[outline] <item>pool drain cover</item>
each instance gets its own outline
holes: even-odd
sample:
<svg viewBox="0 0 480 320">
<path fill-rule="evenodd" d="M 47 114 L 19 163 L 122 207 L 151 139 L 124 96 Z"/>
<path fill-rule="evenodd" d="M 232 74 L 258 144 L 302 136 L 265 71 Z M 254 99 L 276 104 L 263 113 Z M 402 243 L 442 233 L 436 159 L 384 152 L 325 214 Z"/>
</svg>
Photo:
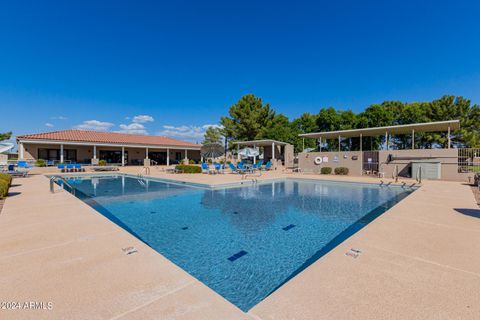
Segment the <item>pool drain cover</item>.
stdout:
<svg viewBox="0 0 480 320">
<path fill-rule="evenodd" d="M 243 256 L 247 254 L 247 252 L 243 250 L 242 250 L 228 258 L 228 260 L 232 262 Z"/>
<path fill-rule="evenodd" d="M 122 248 L 122 250 L 126 255 L 130 255 L 133 254 L 138 253 L 138 250 L 134 247 L 133 246 L 131 247 Z"/>
<path fill-rule="evenodd" d="M 357 258 L 361 253 L 361 251 L 357 249 L 352 248 L 344 254 L 347 256 L 351 256 L 349 257 Z"/>
</svg>

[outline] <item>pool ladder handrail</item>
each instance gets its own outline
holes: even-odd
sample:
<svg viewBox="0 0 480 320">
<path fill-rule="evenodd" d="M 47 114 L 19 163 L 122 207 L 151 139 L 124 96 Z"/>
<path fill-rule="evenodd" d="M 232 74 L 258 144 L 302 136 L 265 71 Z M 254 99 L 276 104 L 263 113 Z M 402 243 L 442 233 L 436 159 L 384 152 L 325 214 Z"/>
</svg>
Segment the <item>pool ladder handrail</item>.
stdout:
<svg viewBox="0 0 480 320">
<path fill-rule="evenodd" d="M 146 175 L 150 175 L 150 167 L 148 167 L 144 166 L 141 171 L 137 174 L 138 177 L 143 178 L 144 174 L 143 175 L 144 170 Z"/>
<path fill-rule="evenodd" d="M 53 193 L 55 192 L 54 188 L 55 182 L 61 180 L 63 184 L 68 186 L 70 189 L 70 193 L 74 195 L 75 195 L 75 190 L 71 185 L 70 183 L 69 183 L 64 179 L 60 177 L 52 176 L 50 179 L 50 192 Z M 64 190 L 66 189 L 64 188 L 63 188 Z"/>
<path fill-rule="evenodd" d="M 421 184 L 422 182 L 422 168 L 420 165 L 417 170 L 416 179 L 417 182 Z"/>
</svg>

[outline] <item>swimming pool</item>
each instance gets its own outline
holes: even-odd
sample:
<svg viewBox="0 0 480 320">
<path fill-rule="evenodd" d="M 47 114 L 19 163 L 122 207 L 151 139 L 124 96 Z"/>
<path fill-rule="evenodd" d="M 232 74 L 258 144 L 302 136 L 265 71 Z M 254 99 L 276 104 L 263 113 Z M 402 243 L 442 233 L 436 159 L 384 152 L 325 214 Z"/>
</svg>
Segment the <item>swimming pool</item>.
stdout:
<svg viewBox="0 0 480 320">
<path fill-rule="evenodd" d="M 140 239 L 241 309 L 247 311 L 279 287 L 410 193 L 412 189 L 397 187 L 381 187 L 377 185 L 297 179 L 288 179 L 234 187 L 212 188 L 120 175 L 65 178 L 75 190 L 75 195 L 112 221 Z"/>
</svg>

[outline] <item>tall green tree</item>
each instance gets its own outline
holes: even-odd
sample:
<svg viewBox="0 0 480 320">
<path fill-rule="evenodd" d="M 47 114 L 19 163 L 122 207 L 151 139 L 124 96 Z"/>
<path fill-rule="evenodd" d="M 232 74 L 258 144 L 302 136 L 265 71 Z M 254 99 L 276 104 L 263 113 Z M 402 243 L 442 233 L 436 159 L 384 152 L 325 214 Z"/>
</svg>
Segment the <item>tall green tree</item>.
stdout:
<svg viewBox="0 0 480 320">
<path fill-rule="evenodd" d="M 429 102 L 418 102 L 406 103 L 399 101 L 386 101 L 368 106 L 363 112 L 355 113 L 350 110 L 338 110 L 332 107 L 319 109 L 318 114 L 305 113 L 292 121 L 283 115 L 276 115 L 268 104 L 263 104 L 260 98 L 250 95 L 246 95 L 230 108 L 228 117 L 222 117 L 221 122 L 224 127 L 224 135 L 234 140 L 252 140 L 262 138 L 266 138 L 284 141 L 293 144 L 296 151 L 301 151 L 303 147 L 302 139 L 297 135 L 305 133 L 376 127 L 459 119 L 461 124 L 461 129 L 452 133 L 452 144 L 457 147 L 480 147 L 480 106 L 471 104 L 469 100 L 459 96 L 445 96 Z M 446 132 L 415 133 L 415 148 L 447 147 L 448 138 Z M 390 136 L 389 144 L 395 149 L 402 149 L 411 147 L 411 134 L 399 134 Z M 385 143 L 384 135 L 376 137 L 363 138 L 363 150 L 377 149 Z M 342 150 L 359 150 L 359 138 L 342 139 Z M 324 146 L 328 150 L 338 150 L 338 139 L 330 139 Z M 312 139 L 305 139 L 305 148 L 316 148 L 316 141 Z"/>
<path fill-rule="evenodd" d="M 238 102 L 230 107 L 229 112 L 229 116 L 221 118 L 220 122 L 224 127 L 224 131 L 227 137 L 236 141 L 247 140 L 254 140 L 258 138 L 262 129 L 270 125 L 275 116 L 275 112 L 271 109 L 269 104 L 263 104 L 262 99 L 257 97 L 252 94 L 247 94 L 241 98 Z"/>
<path fill-rule="evenodd" d="M 264 127 L 260 131 L 258 137 L 260 139 L 270 139 L 289 143 L 295 146 L 298 136 L 301 132 L 296 129 L 286 116 L 278 114 Z"/>
<path fill-rule="evenodd" d="M 292 130 L 296 131 L 300 134 L 318 132 L 317 121 L 317 116 L 309 113 L 303 113 L 300 117 L 293 120 L 292 123 Z M 316 148 L 316 141 L 313 139 L 305 139 L 301 138 L 297 135 L 294 141 L 294 147 L 296 152 L 301 152 L 305 148 Z"/>
<path fill-rule="evenodd" d="M 215 143 L 222 144 L 222 132 L 220 128 L 211 126 L 212 127 L 207 128 L 207 129 L 204 135 L 204 141 L 201 143 L 204 144 L 208 144 Z"/>
<path fill-rule="evenodd" d="M 2 141 L 7 140 L 11 138 L 12 132 L 8 132 L 6 133 L 0 133 L 0 141 Z"/>
</svg>

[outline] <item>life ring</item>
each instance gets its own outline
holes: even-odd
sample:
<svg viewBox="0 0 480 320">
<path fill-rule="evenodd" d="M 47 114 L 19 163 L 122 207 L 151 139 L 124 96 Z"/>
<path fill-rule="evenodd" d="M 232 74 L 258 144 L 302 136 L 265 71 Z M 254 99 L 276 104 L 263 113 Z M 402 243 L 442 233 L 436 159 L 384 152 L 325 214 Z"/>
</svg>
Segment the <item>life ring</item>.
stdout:
<svg viewBox="0 0 480 320">
<path fill-rule="evenodd" d="M 322 157 L 317 157 L 314 159 L 314 163 L 317 165 L 321 164 L 323 162 Z"/>
</svg>

